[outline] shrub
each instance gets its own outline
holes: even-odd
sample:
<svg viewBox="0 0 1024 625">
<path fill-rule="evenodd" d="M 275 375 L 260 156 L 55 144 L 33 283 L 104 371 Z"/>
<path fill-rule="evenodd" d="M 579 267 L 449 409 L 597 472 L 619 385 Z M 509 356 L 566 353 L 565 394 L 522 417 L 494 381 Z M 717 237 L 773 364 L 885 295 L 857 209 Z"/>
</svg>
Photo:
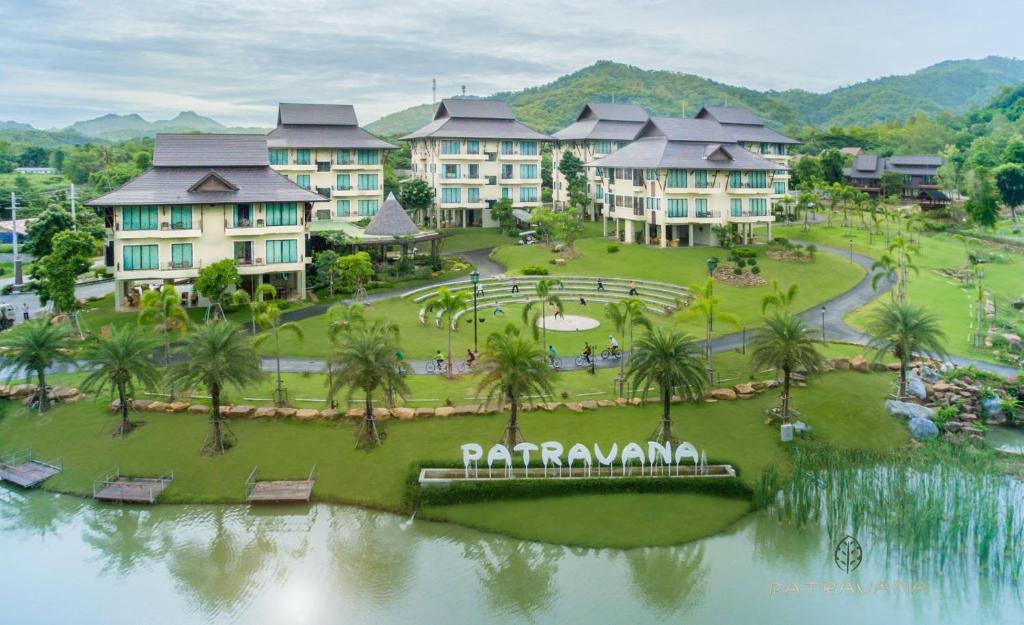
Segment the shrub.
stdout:
<svg viewBox="0 0 1024 625">
<path fill-rule="evenodd" d="M 611 244 L 607 246 L 607 252 L 610 254 L 614 254 L 619 252 L 621 248 L 617 245 L 615 244 Z"/>
<path fill-rule="evenodd" d="M 760 267 L 755 265 L 756 266 L 751 267 L 751 273 L 755 274 L 756 275 L 761 273 L 761 269 Z"/>
<path fill-rule="evenodd" d="M 536 276 L 544 276 L 549 274 L 549 270 L 545 267 L 533 265 L 534 266 L 527 266 L 522 269 L 522 273 L 525 275 Z"/>
<path fill-rule="evenodd" d="M 751 258 L 747 260 L 747 264 L 751 267 L 755 267 L 757 264 L 757 259 L 755 258 Z"/>
<path fill-rule="evenodd" d="M 748 247 L 738 247 L 733 250 L 734 255 L 740 258 L 747 259 L 756 257 L 758 253 L 756 249 Z"/>
<path fill-rule="evenodd" d="M 736 263 L 737 267 L 741 269 L 746 267 L 747 265 L 746 261 L 744 259 L 740 258 L 739 258 Z"/>
<path fill-rule="evenodd" d="M 738 266 L 734 268 L 733 273 L 738 276 L 744 274 L 743 269 Z"/>
<path fill-rule="evenodd" d="M 5 295 L 11 295 L 14 290 L 13 284 L 8 284 L 0 288 L 0 294 Z"/>
<path fill-rule="evenodd" d="M 779 246 L 784 247 L 788 245 L 789 243 L 788 239 L 784 237 L 774 237 L 772 243 L 776 244 Z"/>
</svg>

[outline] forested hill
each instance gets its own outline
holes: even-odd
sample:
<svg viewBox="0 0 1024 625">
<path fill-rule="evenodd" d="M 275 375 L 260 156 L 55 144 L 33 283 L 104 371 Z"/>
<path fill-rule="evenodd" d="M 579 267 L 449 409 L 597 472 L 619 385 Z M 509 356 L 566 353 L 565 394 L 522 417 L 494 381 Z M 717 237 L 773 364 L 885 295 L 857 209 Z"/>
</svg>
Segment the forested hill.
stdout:
<svg viewBox="0 0 1024 625">
<path fill-rule="evenodd" d="M 508 101 L 523 122 L 543 132 L 553 132 L 569 124 L 587 101 L 637 102 L 658 115 L 692 115 L 704 104 L 724 104 L 749 107 L 774 126 L 784 129 L 808 125 L 820 127 L 863 125 L 894 119 L 903 120 L 915 113 L 959 112 L 986 103 L 1003 88 L 1024 82 L 1024 61 L 999 57 L 989 57 L 985 59 L 946 61 L 907 75 L 885 77 L 818 94 L 800 90 L 765 92 L 729 85 L 690 74 L 648 70 L 609 61 L 602 61 L 544 85 L 515 92 L 498 93 L 493 96 Z M 369 125 L 369 130 L 381 135 L 393 136 L 412 131 L 430 121 L 430 105 L 420 105 L 387 116 Z"/>
</svg>

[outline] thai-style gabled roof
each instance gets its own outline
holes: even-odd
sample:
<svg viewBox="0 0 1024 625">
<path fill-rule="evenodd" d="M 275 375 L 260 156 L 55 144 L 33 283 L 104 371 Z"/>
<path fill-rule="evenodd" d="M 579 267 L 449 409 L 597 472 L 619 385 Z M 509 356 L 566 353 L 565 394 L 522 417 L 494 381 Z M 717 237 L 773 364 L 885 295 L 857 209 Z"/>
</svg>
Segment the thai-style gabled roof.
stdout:
<svg viewBox="0 0 1024 625">
<path fill-rule="evenodd" d="M 647 111 L 637 104 L 588 103 L 583 108 L 573 124 L 553 134 L 554 138 L 562 141 L 583 140 L 616 140 L 627 141 L 632 140 L 638 130 L 649 118 Z"/>
<path fill-rule="evenodd" d="M 322 126 L 326 125 L 347 126 L 358 126 L 357 118 L 353 106 L 345 104 L 318 104 L 296 103 L 279 103 L 278 125 L 307 125 Z"/>
<path fill-rule="evenodd" d="M 433 120 L 425 126 L 401 138 L 405 140 L 424 138 L 481 139 L 517 139 L 543 141 L 552 139 L 547 135 L 534 131 L 517 120 L 505 101 L 493 100 L 451 98 L 443 100 L 435 109 Z"/>
<path fill-rule="evenodd" d="M 380 139 L 358 126 L 354 108 L 350 105 L 322 104 L 303 104 L 281 103 L 279 107 L 278 126 L 267 134 L 267 145 L 271 148 L 317 148 L 340 149 L 398 149 L 394 145 Z"/>
<path fill-rule="evenodd" d="M 375 236 L 390 236 L 399 237 L 419 234 L 419 229 L 396 198 L 393 193 L 390 193 L 365 230 L 365 234 Z"/>
</svg>

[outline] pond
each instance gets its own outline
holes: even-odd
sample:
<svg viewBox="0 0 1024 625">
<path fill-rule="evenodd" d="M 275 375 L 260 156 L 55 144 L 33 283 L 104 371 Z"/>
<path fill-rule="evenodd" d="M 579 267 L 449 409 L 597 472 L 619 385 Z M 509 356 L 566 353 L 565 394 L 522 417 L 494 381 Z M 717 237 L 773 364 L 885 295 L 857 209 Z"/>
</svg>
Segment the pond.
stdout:
<svg viewBox="0 0 1024 625">
<path fill-rule="evenodd" d="M 23 493 L 0 488 L 0 547 L 5 565 L 0 573 L 0 622 L 101 624 L 280 623 L 616 623 L 815 623 L 1020 623 L 1024 615 L 1015 585 L 986 580 L 975 570 L 950 567 L 941 575 L 918 577 L 887 562 L 885 545 L 864 541 L 862 565 L 850 574 L 838 569 L 824 526 L 792 529 L 764 514 L 750 515 L 727 533 L 686 545 L 625 551 L 574 549 L 512 540 L 453 526 L 417 521 L 351 507 L 323 505 L 253 509 L 237 506 L 102 507 L 81 499 L 40 492 Z"/>
</svg>

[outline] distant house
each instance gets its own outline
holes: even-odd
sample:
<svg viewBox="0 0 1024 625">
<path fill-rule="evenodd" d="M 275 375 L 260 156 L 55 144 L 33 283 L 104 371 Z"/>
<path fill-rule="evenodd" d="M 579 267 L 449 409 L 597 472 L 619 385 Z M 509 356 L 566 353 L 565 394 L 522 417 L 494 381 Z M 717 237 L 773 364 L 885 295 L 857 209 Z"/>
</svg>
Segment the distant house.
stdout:
<svg viewBox="0 0 1024 625">
<path fill-rule="evenodd" d="M 939 188 L 937 170 L 945 163 L 941 157 L 925 155 L 895 155 L 887 158 L 865 153 L 855 157 L 852 166 L 844 169 L 844 175 L 849 185 L 874 196 L 880 195 L 883 173 L 893 172 L 902 176 L 902 184 L 899 195 L 904 203 L 916 203 L 925 209 L 934 209 L 948 206 L 950 200 Z"/>
<path fill-rule="evenodd" d="M 855 147 L 844 147 L 839 149 L 840 153 L 844 155 L 848 155 L 853 157 L 857 157 L 865 153 L 865 151 L 863 148 L 854 146 Z"/>
<path fill-rule="evenodd" d="M 42 175 L 52 175 L 57 173 L 57 169 L 52 167 L 19 167 L 14 169 L 14 172 L 19 174 Z"/>
<path fill-rule="evenodd" d="M 8 220 L 6 221 L 0 221 L 0 243 L 9 244 L 13 243 L 12 230 L 12 222 Z M 26 238 L 28 225 L 31 223 L 31 219 L 17 219 L 15 229 L 19 242 L 23 242 Z"/>
</svg>

